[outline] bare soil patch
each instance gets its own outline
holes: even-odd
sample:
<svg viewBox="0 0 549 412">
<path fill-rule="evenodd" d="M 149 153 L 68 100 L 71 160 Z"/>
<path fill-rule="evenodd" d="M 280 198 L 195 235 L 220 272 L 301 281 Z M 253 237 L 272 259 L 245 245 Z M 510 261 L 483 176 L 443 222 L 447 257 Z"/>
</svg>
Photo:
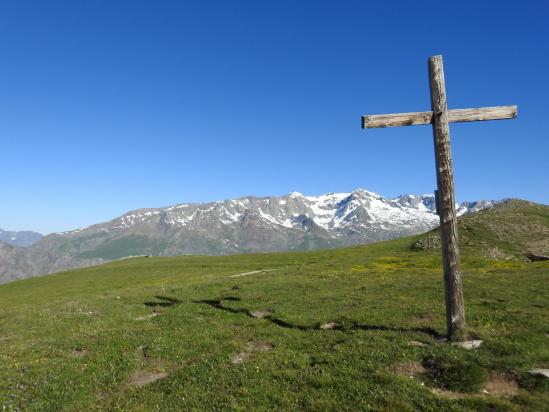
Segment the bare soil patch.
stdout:
<svg viewBox="0 0 549 412">
<path fill-rule="evenodd" d="M 141 387 L 167 377 L 169 375 L 165 372 L 161 372 L 139 371 L 135 371 L 129 378 L 127 384 L 134 387 Z"/>
<path fill-rule="evenodd" d="M 247 345 L 248 349 L 253 352 L 258 352 L 256 351 L 263 352 L 268 351 L 274 348 L 274 345 L 267 341 L 252 341 L 254 342 L 249 342 Z"/>
<path fill-rule="evenodd" d="M 389 371 L 394 374 L 398 375 L 403 376 L 413 377 L 426 372 L 426 368 L 419 362 L 406 362 L 404 363 L 394 364 L 389 367 Z"/>
<path fill-rule="evenodd" d="M 81 348 L 77 348 L 73 350 L 71 354 L 73 358 L 81 358 L 85 357 L 89 355 L 89 350 Z"/>
<path fill-rule="evenodd" d="M 492 374 L 484 386 L 482 392 L 489 395 L 501 397 L 511 397 L 515 396 L 518 392 L 519 387 L 514 376 L 501 374 Z"/>
<path fill-rule="evenodd" d="M 428 387 L 431 392 L 440 397 L 450 399 L 461 399 L 470 396 L 478 395 L 482 394 L 497 397 L 509 398 L 517 395 L 519 388 L 515 376 L 511 373 L 506 374 L 498 373 L 492 373 L 482 388 L 480 392 L 474 392 L 468 393 L 462 392 L 458 392 L 438 387 Z M 392 373 L 401 376 L 415 378 L 431 371 L 419 362 L 406 362 L 392 365 L 387 369 Z"/>
<path fill-rule="evenodd" d="M 265 352 L 270 350 L 274 348 L 273 344 L 267 341 L 250 341 L 247 345 L 245 350 L 233 356 L 232 361 L 233 364 L 241 364 L 251 359 L 256 352 Z"/>
<path fill-rule="evenodd" d="M 246 351 L 236 354 L 232 359 L 232 363 L 235 364 L 241 364 L 245 362 L 251 357 L 251 353 L 249 352 L 244 352 Z"/>
</svg>

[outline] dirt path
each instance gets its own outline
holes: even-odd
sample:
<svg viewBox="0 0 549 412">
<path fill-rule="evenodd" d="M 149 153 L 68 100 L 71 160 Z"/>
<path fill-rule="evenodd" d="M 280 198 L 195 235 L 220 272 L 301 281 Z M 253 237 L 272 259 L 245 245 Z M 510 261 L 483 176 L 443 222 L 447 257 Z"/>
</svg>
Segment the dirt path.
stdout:
<svg viewBox="0 0 549 412">
<path fill-rule="evenodd" d="M 262 273 L 270 272 L 279 270 L 281 269 L 264 269 L 262 270 L 256 270 L 248 272 L 241 273 L 229 276 L 230 278 L 234 278 L 251 275 L 255 274 Z"/>
</svg>

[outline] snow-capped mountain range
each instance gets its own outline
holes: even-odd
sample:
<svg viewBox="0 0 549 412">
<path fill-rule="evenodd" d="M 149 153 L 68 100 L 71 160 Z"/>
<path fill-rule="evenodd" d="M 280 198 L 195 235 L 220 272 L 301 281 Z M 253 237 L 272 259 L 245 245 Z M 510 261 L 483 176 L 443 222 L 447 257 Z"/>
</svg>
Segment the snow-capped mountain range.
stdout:
<svg viewBox="0 0 549 412">
<path fill-rule="evenodd" d="M 130 212 L 112 221 L 67 232 L 58 233 L 58 235 L 71 235 L 87 232 L 101 231 L 106 232 L 123 232 L 152 224 L 170 228 L 185 230 L 199 229 L 205 225 L 226 226 L 240 226 L 253 217 L 255 225 L 309 231 L 316 227 L 325 231 L 335 238 L 342 238 L 352 233 L 364 236 L 373 236 L 372 230 L 380 233 L 372 238 L 365 239 L 366 242 L 386 238 L 393 238 L 401 235 L 430 229 L 438 224 L 433 195 L 403 195 L 393 199 L 388 199 L 362 188 L 350 193 L 330 193 L 318 196 L 305 196 L 297 191 L 285 196 L 260 198 L 251 196 L 232 200 L 193 204 L 180 204 L 164 208 L 142 209 Z M 492 201 L 456 203 L 458 215 L 492 206 Z"/>
<path fill-rule="evenodd" d="M 330 193 L 318 196 L 306 196 L 296 192 L 284 196 L 258 197 L 249 196 L 236 199 L 205 203 L 182 204 L 161 208 L 135 210 L 110 221 L 67 232 L 48 235 L 35 244 L 25 249 L 0 245 L 0 281 L 29 276 L 98 263 L 133 255 L 228 254 L 232 253 L 301 250 L 352 245 L 396 238 L 427 231 L 438 225 L 433 195 L 403 195 L 391 200 L 362 188 L 349 193 Z M 457 204 L 458 215 L 492 206 L 492 200 Z"/>
</svg>

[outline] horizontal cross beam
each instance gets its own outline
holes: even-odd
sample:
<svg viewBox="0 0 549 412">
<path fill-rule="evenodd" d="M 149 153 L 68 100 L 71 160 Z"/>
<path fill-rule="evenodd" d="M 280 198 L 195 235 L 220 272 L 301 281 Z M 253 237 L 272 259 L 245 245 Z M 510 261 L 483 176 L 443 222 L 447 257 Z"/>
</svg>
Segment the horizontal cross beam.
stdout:
<svg viewBox="0 0 549 412">
<path fill-rule="evenodd" d="M 373 128 L 379 128 L 403 126 L 431 124 L 433 119 L 433 111 L 427 111 L 425 112 L 416 112 L 392 114 L 374 115 L 367 115 L 362 117 L 362 129 Z M 517 117 L 517 105 L 503 106 L 475 108 L 447 110 L 449 123 L 464 122 L 508 119 Z"/>
</svg>

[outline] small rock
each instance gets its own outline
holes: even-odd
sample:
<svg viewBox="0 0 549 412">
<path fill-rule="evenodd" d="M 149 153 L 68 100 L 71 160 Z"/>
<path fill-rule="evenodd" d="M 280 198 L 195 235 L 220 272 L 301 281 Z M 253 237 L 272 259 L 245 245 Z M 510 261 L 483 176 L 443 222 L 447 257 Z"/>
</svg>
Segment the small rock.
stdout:
<svg viewBox="0 0 549 412">
<path fill-rule="evenodd" d="M 273 312 L 273 310 L 271 309 L 266 309 L 262 310 L 258 310 L 250 313 L 251 316 L 259 319 L 264 318 L 271 315 Z"/>
<path fill-rule="evenodd" d="M 164 372 L 155 372 L 141 371 L 137 371 L 130 376 L 128 380 L 128 385 L 136 387 L 141 387 L 154 382 L 158 380 L 162 379 L 168 376 L 168 374 Z"/>
<path fill-rule="evenodd" d="M 467 340 L 469 341 L 457 342 L 452 343 L 452 345 L 460 347 L 464 349 L 473 349 L 477 348 L 481 346 L 483 342 L 482 340 Z"/>
<path fill-rule="evenodd" d="M 428 345 L 424 343 L 419 341 L 418 341 L 413 340 L 408 342 L 408 346 L 417 347 L 424 347 Z"/>
<path fill-rule="evenodd" d="M 549 369 L 543 369 L 537 368 L 530 371 L 528 372 L 531 374 L 535 376 L 542 376 L 546 378 L 549 378 Z"/>
<path fill-rule="evenodd" d="M 235 364 L 241 364 L 248 360 L 251 355 L 251 353 L 249 352 L 241 352 L 237 354 L 232 358 L 232 363 Z"/>
<path fill-rule="evenodd" d="M 155 312 L 150 314 L 141 316 L 137 318 L 135 318 L 135 320 L 140 321 L 142 321 L 150 319 L 154 317 L 159 316 L 159 315 L 160 314 Z"/>
<path fill-rule="evenodd" d="M 339 323 L 335 322 L 328 322 L 320 325 L 320 329 L 322 330 L 326 330 L 337 329 L 341 327 L 341 326 Z"/>
</svg>

